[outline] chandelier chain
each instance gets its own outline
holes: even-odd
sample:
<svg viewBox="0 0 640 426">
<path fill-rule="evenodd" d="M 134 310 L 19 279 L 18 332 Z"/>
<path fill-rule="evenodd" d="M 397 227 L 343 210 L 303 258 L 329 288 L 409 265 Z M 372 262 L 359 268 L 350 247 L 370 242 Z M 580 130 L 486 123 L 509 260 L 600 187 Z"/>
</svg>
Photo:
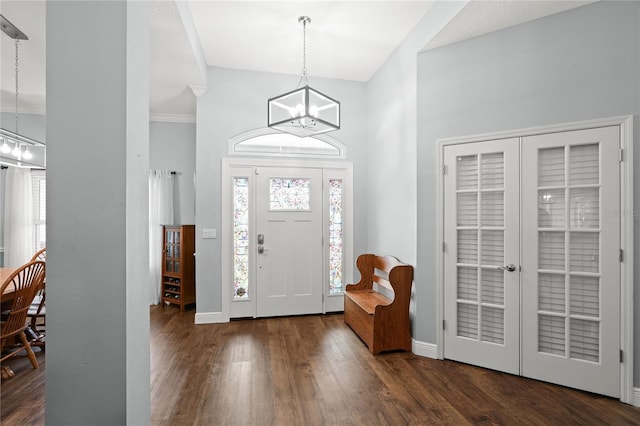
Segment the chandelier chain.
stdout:
<svg viewBox="0 0 640 426">
<path fill-rule="evenodd" d="M 17 37 L 15 40 L 15 129 L 16 133 L 19 133 L 18 128 L 19 117 L 18 116 L 18 111 L 19 89 L 19 40 Z"/>
<path fill-rule="evenodd" d="M 304 18 L 303 20 L 302 18 L 303 30 L 303 57 L 302 78 L 307 86 L 308 84 L 308 78 L 306 62 L 306 33 L 307 19 L 309 18 Z"/>
</svg>

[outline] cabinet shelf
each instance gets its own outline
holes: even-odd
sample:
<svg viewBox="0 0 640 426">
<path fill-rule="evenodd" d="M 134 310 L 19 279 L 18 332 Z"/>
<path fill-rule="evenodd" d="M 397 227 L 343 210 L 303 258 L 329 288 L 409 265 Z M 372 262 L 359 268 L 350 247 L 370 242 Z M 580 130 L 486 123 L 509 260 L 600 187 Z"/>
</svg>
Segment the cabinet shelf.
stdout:
<svg viewBox="0 0 640 426">
<path fill-rule="evenodd" d="M 186 305 L 195 304 L 195 225 L 163 225 L 163 242 L 162 251 L 163 255 L 161 284 L 162 288 L 162 299 L 164 305 L 173 304 L 179 306 L 182 313 Z"/>
</svg>

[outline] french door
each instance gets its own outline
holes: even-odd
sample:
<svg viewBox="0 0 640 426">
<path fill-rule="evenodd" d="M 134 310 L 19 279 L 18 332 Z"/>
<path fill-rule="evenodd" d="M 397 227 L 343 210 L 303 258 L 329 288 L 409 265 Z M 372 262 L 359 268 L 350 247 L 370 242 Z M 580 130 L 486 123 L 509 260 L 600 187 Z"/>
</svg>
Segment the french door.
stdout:
<svg viewBox="0 0 640 426">
<path fill-rule="evenodd" d="M 444 357 L 456 360 L 612 396 L 620 396 L 620 345 L 620 216 L 605 213 L 608 207 L 613 212 L 620 204 L 619 158 L 619 126 L 602 128 L 445 146 L 444 207 Z"/>
</svg>

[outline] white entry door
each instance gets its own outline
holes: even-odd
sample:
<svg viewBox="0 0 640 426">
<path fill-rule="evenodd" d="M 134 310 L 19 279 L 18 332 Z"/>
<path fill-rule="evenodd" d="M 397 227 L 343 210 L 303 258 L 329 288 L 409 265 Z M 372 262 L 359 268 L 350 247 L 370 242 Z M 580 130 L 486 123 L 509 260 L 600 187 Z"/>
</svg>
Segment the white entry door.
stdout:
<svg viewBox="0 0 640 426">
<path fill-rule="evenodd" d="M 447 358 L 616 397 L 620 395 L 620 216 L 616 213 L 620 205 L 619 127 L 602 128 L 448 146 L 444 148 L 445 175 L 444 180 L 444 307 L 445 311 L 444 354 Z"/>
<path fill-rule="evenodd" d="M 261 167 L 257 169 L 256 204 L 257 255 L 256 260 L 257 269 L 256 273 L 257 317 L 321 313 L 323 309 L 323 280 L 322 169 L 301 168 Z"/>
<path fill-rule="evenodd" d="M 519 286 L 518 269 L 519 262 L 519 236 L 518 175 L 519 151 L 518 138 L 476 143 L 446 146 L 444 153 L 446 172 L 444 183 L 445 205 L 445 273 L 445 357 L 451 359 L 517 374 L 519 370 Z"/>
</svg>

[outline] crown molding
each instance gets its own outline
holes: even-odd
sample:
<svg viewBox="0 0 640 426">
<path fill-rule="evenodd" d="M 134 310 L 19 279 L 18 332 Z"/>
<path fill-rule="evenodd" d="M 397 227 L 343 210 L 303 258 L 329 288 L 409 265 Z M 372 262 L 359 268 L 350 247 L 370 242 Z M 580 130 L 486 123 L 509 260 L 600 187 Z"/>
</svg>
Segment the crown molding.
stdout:
<svg viewBox="0 0 640 426">
<path fill-rule="evenodd" d="M 152 113 L 150 113 L 149 118 L 150 121 L 159 122 L 186 123 L 192 124 L 196 123 L 196 116 L 189 114 Z M 24 106 L 20 105 L 18 110 L 19 114 L 46 115 L 46 105 L 36 105 Z M 0 113 L 6 113 L 15 114 L 15 105 L 9 104 L 0 104 Z"/>
<path fill-rule="evenodd" d="M 18 113 L 21 114 L 46 115 L 46 105 L 20 105 L 18 109 Z M 15 104 L 0 104 L 0 112 L 4 113 L 8 113 L 15 114 Z"/>
<path fill-rule="evenodd" d="M 185 123 L 194 124 L 196 123 L 196 116 L 188 114 L 179 114 L 157 113 L 150 113 L 149 117 L 149 121 L 158 122 Z"/>
</svg>

